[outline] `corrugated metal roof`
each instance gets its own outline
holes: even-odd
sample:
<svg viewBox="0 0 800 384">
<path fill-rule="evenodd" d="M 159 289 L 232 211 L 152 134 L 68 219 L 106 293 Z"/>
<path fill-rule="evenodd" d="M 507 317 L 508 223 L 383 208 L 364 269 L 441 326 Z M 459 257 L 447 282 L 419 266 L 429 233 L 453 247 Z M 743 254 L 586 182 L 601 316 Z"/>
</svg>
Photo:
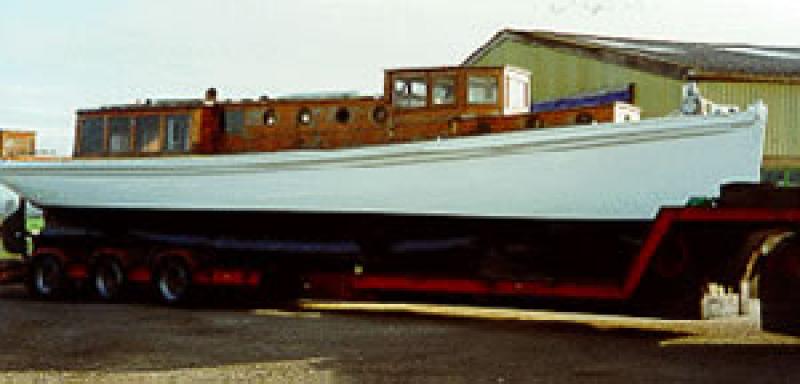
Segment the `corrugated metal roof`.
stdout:
<svg viewBox="0 0 800 384">
<path fill-rule="evenodd" d="M 493 47 L 509 39 L 563 49 L 605 61 L 649 71 L 680 79 L 723 79 L 751 81 L 784 81 L 795 82 L 800 81 L 800 47 L 774 47 L 739 44 L 724 44 L 681 42 L 662 40 L 653 40 L 561 33 L 549 31 L 528 31 L 507 29 L 499 32 L 488 42 L 482 46 L 465 60 L 466 65 L 475 62 Z"/>
</svg>

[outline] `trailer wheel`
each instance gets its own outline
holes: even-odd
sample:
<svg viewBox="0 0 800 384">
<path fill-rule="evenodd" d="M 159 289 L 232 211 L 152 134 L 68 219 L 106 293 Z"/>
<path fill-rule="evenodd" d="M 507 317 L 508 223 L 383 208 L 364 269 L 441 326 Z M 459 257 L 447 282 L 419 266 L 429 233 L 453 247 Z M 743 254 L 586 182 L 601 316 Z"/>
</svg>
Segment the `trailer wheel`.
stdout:
<svg viewBox="0 0 800 384">
<path fill-rule="evenodd" d="M 761 325 L 764 330 L 794 335 L 800 335 L 800 242 L 794 239 L 790 239 L 782 243 L 766 256 L 766 262 L 759 281 L 759 289 L 761 317 Z"/>
<path fill-rule="evenodd" d="M 648 316 L 671 319 L 701 319 L 702 315 L 701 306 L 705 285 L 705 280 L 696 261 L 688 251 L 683 242 L 677 240 L 672 246 L 662 249 L 655 257 L 629 301 L 630 312 L 635 315 Z"/>
<path fill-rule="evenodd" d="M 298 272 L 290 268 L 281 268 L 272 266 L 263 271 L 258 290 L 259 299 L 270 306 L 284 308 L 294 308 L 298 299 L 302 293 L 303 289 L 303 283 Z"/>
<path fill-rule="evenodd" d="M 191 271 L 186 262 L 179 258 L 175 257 L 168 257 L 156 266 L 154 283 L 158 295 L 162 302 L 171 305 L 183 304 L 187 301 L 191 292 L 192 275 Z"/>
<path fill-rule="evenodd" d="M 105 301 L 113 301 L 119 299 L 125 287 L 125 273 L 121 264 L 116 258 L 110 257 L 106 257 L 100 259 L 95 265 L 93 276 L 95 294 L 101 299 Z"/>
<path fill-rule="evenodd" d="M 653 267 L 656 273 L 661 277 L 667 279 L 673 279 L 678 278 L 685 273 L 690 272 L 692 261 L 688 246 L 682 237 L 677 237 L 674 242 L 673 246 L 667 251 L 658 253 L 653 262 Z"/>
<path fill-rule="evenodd" d="M 43 255 L 34 259 L 31 264 L 27 283 L 27 287 L 30 293 L 36 297 L 43 299 L 57 299 L 63 297 L 66 293 L 68 282 L 64 266 L 54 255 Z"/>
</svg>

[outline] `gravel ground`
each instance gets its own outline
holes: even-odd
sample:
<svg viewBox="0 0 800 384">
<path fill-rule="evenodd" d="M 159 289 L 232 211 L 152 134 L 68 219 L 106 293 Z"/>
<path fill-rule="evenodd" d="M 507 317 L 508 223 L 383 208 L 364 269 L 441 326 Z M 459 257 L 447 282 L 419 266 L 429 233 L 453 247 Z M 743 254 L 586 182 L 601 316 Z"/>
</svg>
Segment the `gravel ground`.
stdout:
<svg viewBox="0 0 800 384">
<path fill-rule="evenodd" d="M 103 304 L 87 302 L 42 302 L 29 299 L 19 286 L 0 287 L 0 382 L 25 383 L 183 382 L 368 383 L 428 382 L 433 383 L 630 382 L 652 383 L 697 382 L 800 382 L 800 338 L 761 332 L 753 320 L 674 321 L 519 310 L 393 304 L 389 305 L 305 302 L 302 311 L 285 311 L 259 308 L 171 309 L 148 304 Z"/>
</svg>

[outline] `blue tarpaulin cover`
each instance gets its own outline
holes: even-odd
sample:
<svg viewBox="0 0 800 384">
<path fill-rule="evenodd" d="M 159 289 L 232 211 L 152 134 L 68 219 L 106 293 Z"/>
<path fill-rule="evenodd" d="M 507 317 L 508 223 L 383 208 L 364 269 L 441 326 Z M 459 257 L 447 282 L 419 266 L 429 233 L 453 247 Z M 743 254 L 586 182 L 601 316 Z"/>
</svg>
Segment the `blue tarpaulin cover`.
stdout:
<svg viewBox="0 0 800 384">
<path fill-rule="evenodd" d="M 624 89 L 606 91 L 585 95 L 575 96 L 540 102 L 531 104 L 531 112 L 543 112 L 560 110 L 583 107 L 589 107 L 610 104 L 617 101 L 624 102 L 630 102 L 632 99 L 632 87 L 627 87 Z"/>
</svg>

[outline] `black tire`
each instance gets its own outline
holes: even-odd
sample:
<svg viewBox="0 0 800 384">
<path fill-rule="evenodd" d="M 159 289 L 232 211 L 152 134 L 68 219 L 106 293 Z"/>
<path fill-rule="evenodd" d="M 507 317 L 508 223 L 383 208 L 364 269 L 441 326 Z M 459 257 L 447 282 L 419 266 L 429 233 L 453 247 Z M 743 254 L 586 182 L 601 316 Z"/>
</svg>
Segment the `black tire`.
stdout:
<svg viewBox="0 0 800 384">
<path fill-rule="evenodd" d="M 28 291 L 35 297 L 40 299 L 51 300 L 59 299 L 65 297 L 68 290 L 69 281 L 64 267 L 58 258 L 52 255 L 43 255 L 35 258 L 30 265 L 29 274 L 26 284 Z"/>
<path fill-rule="evenodd" d="M 126 287 L 126 276 L 124 268 L 117 258 L 109 257 L 105 257 L 98 260 L 94 267 L 92 278 L 92 286 L 96 297 L 104 301 L 118 301 L 124 292 Z"/>
<path fill-rule="evenodd" d="M 168 305 L 182 305 L 188 302 L 193 290 L 192 283 L 192 271 L 183 259 L 174 257 L 169 257 L 159 263 L 155 269 L 153 282 L 156 293 L 160 301 Z"/>
<path fill-rule="evenodd" d="M 795 239 L 790 239 L 777 247 L 773 252 L 766 256 L 767 260 L 759 280 L 759 290 L 762 330 L 793 335 L 800 335 L 800 284 L 800 242 Z"/>
<path fill-rule="evenodd" d="M 258 290 L 258 295 L 261 302 L 271 307 L 290 309 L 296 308 L 298 298 L 302 295 L 303 289 L 303 283 L 297 272 L 289 268 L 279 268 L 273 266 L 265 270 L 262 275 Z"/>
<path fill-rule="evenodd" d="M 639 285 L 628 303 L 628 312 L 635 315 L 671 319 L 679 319 L 698 320 L 702 318 L 702 302 L 705 286 L 705 281 L 695 260 L 688 254 L 681 255 L 684 251 L 673 247 L 662 249 L 659 254 L 654 255 L 655 259 L 650 264 Z"/>
</svg>

